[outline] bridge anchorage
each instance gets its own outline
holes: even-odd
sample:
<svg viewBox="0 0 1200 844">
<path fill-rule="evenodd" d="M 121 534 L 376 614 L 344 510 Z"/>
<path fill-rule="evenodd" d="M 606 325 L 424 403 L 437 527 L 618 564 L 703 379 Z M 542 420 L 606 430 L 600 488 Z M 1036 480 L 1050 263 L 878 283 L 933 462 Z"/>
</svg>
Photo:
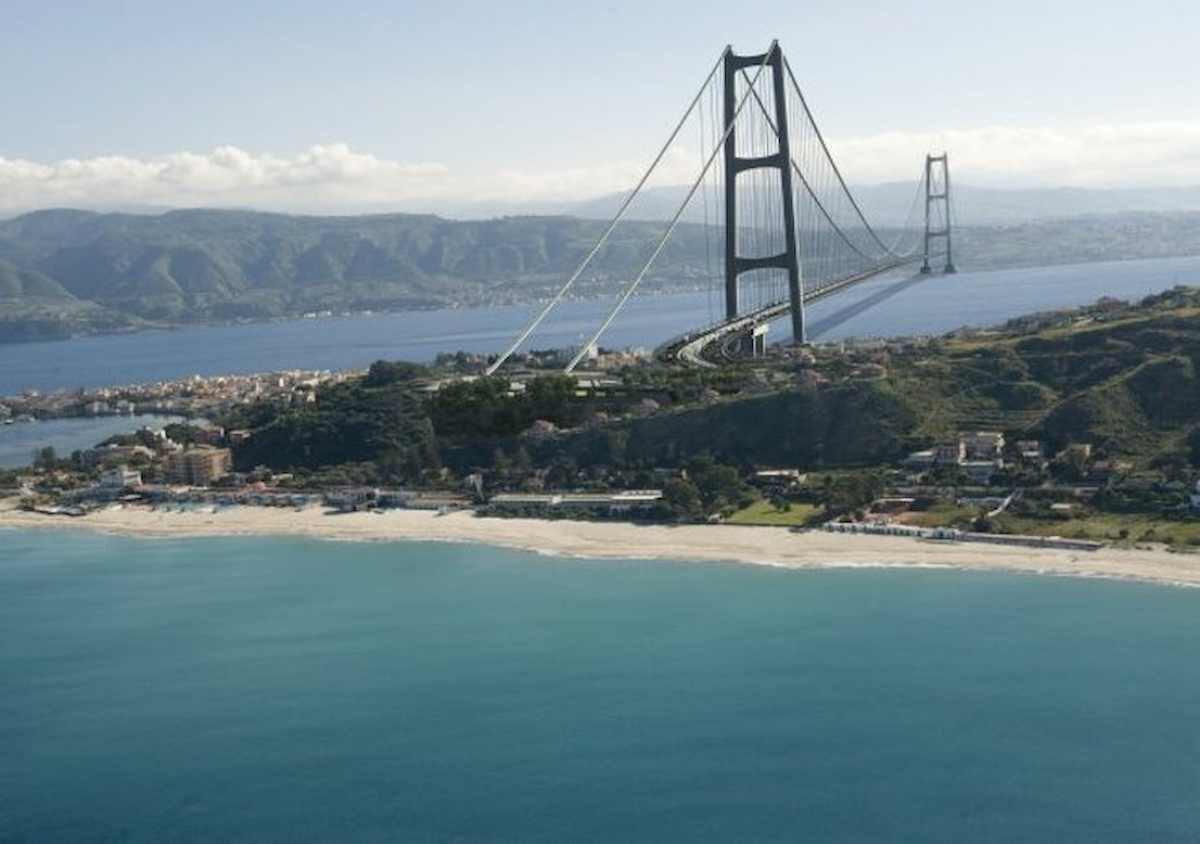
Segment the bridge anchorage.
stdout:
<svg viewBox="0 0 1200 844">
<path fill-rule="evenodd" d="M 704 367 L 726 360 L 765 354 L 768 325 L 787 317 L 793 344 L 807 343 L 806 306 L 879 275 L 919 261 L 925 272 L 936 245 L 945 242 L 945 273 L 955 272 L 950 250 L 952 220 L 947 155 L 927 157 L 905 220 L 886 229 L 873 227 L 848 187 L 829 150 L 778 41 L 761 54 L 739 55 L 726 47 L 655 158 L 568 279 L 486 371 L 497 372 L 566 297 L 590 266 L 596 263 L 623 219 L 636 212 L 636 202 L 648 186 L 678 188 L 680 161 L 698 161 L 686 191 L 638 273 L 625 284 L 611 309 L 564 370 L 571 373 L 584 361 L 642 283 L 691 210 L 684 236 L 698 242 L 701 224 L 709 291 L 720 291 L 723 307 L 718 315 L 710 302 L 709 323 L 663 345 L 657 352 L 662 361 Z M 925 199 L 922 228 L 920 200 Z"/>
</svg>

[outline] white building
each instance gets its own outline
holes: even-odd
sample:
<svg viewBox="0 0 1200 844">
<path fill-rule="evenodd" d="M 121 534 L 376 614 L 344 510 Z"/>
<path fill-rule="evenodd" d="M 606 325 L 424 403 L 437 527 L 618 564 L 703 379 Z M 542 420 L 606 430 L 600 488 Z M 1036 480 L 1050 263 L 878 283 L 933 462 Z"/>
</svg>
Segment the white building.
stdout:
<svg viewBox="0 0 1200 844">
<path fill-rule="evenodd" d="M 100 477 L 100 485 L 105 488 L 114 489 L 123 489 L 128 487 L 139 486 L 143 483 L 140 472 L 123 465 L 119 465 L 103 472 Z"/>
<path fill-rule="evenodd" d="M 960 438 L 965 451 L 967 459 L 975 461 L 990 461 L 1002 458 L 1005 444 L 1005 439 L 1003 434 L 999 432 L 981 431 L 962 433 Z"/>
</svg>

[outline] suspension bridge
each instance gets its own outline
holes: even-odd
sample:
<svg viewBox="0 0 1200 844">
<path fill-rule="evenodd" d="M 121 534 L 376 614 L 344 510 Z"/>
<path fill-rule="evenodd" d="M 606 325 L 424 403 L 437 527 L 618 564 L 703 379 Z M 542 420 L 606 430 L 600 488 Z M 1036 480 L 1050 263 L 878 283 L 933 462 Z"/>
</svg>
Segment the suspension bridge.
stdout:
<svg viewBox="0 0 1200 844">
<path fill-rule="evenodd" d="M 806 306 L 887 272 L 920 262 L 920 273 L 956 272 L 952 257 L 952 210 L 948 154 L 926 155 L 904 223 L 886 230 L 871 225 L 833 158 L 778 41 L 762 54 L 739 55 L 726 46 L 666 141 L 574 271 L 486 372 L 493 375 L 529 340 L 591 266 L 655 175 L 677 161 L 685 143 L 697 162 L 693 180 L 640 269 L 623 287 L 610 310 L 564 369 L 571 373 L 589 356 L 661 256 L 690 206 L 702 207 L 707 267 L 722 295 L 724 315 L 659 347 L 659 358 L 685 366 L 713 366 L 718 361 L 765 354 L 767 326 L 788 317 L 794 343 L 807 343 Z"/>
</svg>

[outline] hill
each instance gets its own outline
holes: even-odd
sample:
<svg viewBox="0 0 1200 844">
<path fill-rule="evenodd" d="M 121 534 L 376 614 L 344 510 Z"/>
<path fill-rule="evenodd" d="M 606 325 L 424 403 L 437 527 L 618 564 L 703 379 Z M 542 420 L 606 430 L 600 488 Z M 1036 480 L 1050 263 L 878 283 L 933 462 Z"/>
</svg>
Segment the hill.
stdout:
<svg viewBox="0 0 1200 844">
<path fill-rule="evenodd" d="M 601 222 L 559 217 L 510 218 L 473 222 L 455 222 L 428 215 L 385 215 L 358 217 L 305 217 L 223 210 L 174 211 L 159 215 L 103 214 L 68 210 L 34 212 L 0 224 L 0 257 L 6 267 L 0 318 L 12 323 L 14 314 L 38 298 L 75 299 L 136 320 L 181 321 L 271 317 L 324 310 L 414 309 L 529 300 L 541 296 L 581 259 L 603 229 Z M 581 286 L 582 294 L 613 290 L 615 274 L 626 276 L 644 262 L 663 226 L 657 222 L 631 222 L 620 227 L 595 260 L 592 273 Z M 685 275 L 694 261 L 705 256 L 702 227 L 685 226 L 677 232 L 662 257 L 663 270 Z"/>
<path fill-rule="evenodd" d="M 324 456 L 353 452 L 353 462 L 385 461 L 405 480 L 405 465 L 446 466 L 463 473 L 492 466 L 498 455 L 522 453 L 527 467 L 619 467 L 633 471 L 683 466 L 705 455 L 736 466 L 795 466 L 808 470 L 894 463 L 912 450 L 940 443 L 964 430 L 988 429 L 1006 432 L 1009 440 L 1038 439 L 1054 454 L 1072 443 L 1087 443 L 1100 455 L 1148 470 L 1167 465 L 1200 465 L 1200 402 L 1200 288 L 1180 288 L 1133 305 L 1104 300 L 1091 308 L 1024 318 L 999 329 L 932 341 L 866 349 L 816 348 L 815 362 L 798 366 L 786 360 L 701 372 L 640 365 L 617 373 L 621 387 L 594 393 L 579 392 L 570 380 L 547 376 L 514 395 L 502 377 L 450 383 L 435 393 L 409 392 L 416 368 L 401 369 L 403 380 L 389 379 L 382 363 L 358 386 L 321 391 L 314 406 L 230 422 L 259 430 L 239 458 L 244 466 L 265 463 L 276 468 L 319 469 L 341 461 Z M 559 429 L 554 435 L 529 437 L 534 420 L 546 420 Z"/>
<path fill-rule="evenodd" d="M 0 341 L 129 329 L 145 325 L 294 316 L 310 312 L 418 309 L 527 302 L 550 296 L 595 243 L 606 224 L 602 221 L 560 216 L 513 217 L 459 222 L 430 215 L 398 214 L 349 217 L 311 217 L 228 210 L 174 211 L 153 215 L 49 209 L 0 222 Z M 1158 213 L 1087 217 L 1007 225 L 963 227 L 957 231 L 956 257 L 960 270 L 1200 254 L 1200 213 Z M 717 231 L 694 223 L 680 225 L 643 285 L 646 292 L 697 289 L 718 272 Z M 620 225 L 575 288 L 575 296 L 612 294 L 642 266 L 665 227 L 662 221 L 631 220 Z M 891 241 L 895 231 L 880 229 L 881 237 Z"/>
</svg>

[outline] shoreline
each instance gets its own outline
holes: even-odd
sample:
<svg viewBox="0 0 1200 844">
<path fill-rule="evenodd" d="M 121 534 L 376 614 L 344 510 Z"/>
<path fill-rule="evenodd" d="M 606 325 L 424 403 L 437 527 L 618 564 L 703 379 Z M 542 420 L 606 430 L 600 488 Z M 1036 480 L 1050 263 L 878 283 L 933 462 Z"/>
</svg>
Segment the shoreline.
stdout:
<svg viewBox="0 0 1200 844">
<path fill-rule="evenodd" d="M 49 516 L 17 510 L 14 504 L 0 502 L 0 529 L 77 530 L 146 539 L 269 536 L 381 542 L 454 542 L 480 544 L 566 558 L 613 559 L 643 559 L 750 564 L 795 569 L 854 568 L 936 568 L 1111 579 L 1200 588 L 1200 555 L 1104 547 L 1094 552 L 990 545 L 889 536 L 836 534 L 817 531 L 793 532 L 790 528 L 726 525 L 640 525 L 632 523 L 526 519 L 486 518 L 464 511 L 441 515 L 430 511 L 404 510 L 335 514 L 316 506 L 298 510 L 239 506 L 220 510 L 166 511 L 131 505 L 78 517 Z"/>
</svg>

